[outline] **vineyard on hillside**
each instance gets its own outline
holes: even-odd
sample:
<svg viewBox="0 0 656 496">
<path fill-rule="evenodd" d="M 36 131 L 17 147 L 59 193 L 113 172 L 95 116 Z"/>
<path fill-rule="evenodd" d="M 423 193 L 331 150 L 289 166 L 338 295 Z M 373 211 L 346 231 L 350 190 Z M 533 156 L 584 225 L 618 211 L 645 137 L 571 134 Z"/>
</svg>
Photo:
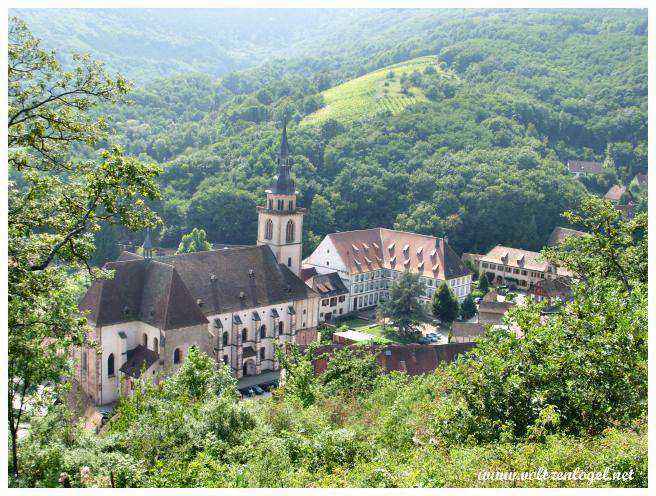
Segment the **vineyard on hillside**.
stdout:
<svg viewBox="0 0 656 496">
<path fill-rule="evenodd" d="M 427 97 L 421 89 L 413 85 L 411 75 L 416 72 L 420 73 L 431 67 L 436 71 L 442 71 L 435 56 L 425 56 L 383 68 L 324 91 L 322 95 L 326 105 L 305 118 L 301 124 L 319 124 L 330 118 L 343 123 L 353 122 L 363 117 L 386 111 L 397 114 L 410 105 L 418 102 L 427 101 Z"/>
</svg>

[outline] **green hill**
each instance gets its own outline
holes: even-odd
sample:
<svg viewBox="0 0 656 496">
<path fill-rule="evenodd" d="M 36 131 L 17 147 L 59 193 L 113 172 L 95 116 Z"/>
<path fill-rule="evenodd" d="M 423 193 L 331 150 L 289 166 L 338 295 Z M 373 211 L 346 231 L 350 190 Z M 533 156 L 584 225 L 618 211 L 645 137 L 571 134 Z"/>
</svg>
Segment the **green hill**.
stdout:
<svg viewBox="0 0 656 496">
<path fill-rule="evenodd" d="M 343 123 L 348 123 L 373 114 L 386 110 L 396 114 L 411 104 L 428 100 L 422 89 L 413 85 L 409 76 L 416 71 L 420 73 L 431 67 L 437 71 L 442 71 L 435 56 L 425 56 L 383 68 L 339 85 L 321 93 L 325 103 L 323 107 L 303 119 L 302 124 L 317 124 L 331 118 Z"/>
</svg>

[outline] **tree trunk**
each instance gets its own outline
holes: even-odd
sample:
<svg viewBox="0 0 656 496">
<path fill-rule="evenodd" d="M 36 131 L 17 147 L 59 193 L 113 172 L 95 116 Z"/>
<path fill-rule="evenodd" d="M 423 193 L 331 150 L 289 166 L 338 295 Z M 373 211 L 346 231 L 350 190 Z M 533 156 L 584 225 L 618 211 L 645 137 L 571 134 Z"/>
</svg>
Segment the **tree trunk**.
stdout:
<svg viewBox="0 0 656 496">
<path fill-rule="evenodd" d="M 11 432 L 12 450 L 12 468 L 13 474 L 15 479 L 18 479 L 19 473 L 17 454 L 17 429 L 12 427 L 9 428 Z"/>
</svg>

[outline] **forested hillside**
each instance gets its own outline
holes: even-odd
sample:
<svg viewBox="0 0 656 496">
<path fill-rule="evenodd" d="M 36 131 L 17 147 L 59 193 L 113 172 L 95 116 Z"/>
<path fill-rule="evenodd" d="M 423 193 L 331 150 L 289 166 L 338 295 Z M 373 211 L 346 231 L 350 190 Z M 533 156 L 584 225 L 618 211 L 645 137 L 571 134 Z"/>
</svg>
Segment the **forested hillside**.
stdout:
<svg viewBox="0 0 656 496">
<path fill-rule="evenodd" d="M 162 202 L 154 206 L 164 220 L 159 243 L 175 247 L 183 234 L 201 226 L 212 242 L 253 243 L 255 238 L 255 208 L 274 172 L 280 120 L 284 111 L 292 117 L 290 136 L 298 187 L 310 212 L 306 224 L 306 252 L 330 231 L 382 226 L 448 236 L 460 251 L 485 250 L 499 242 L 532 249 L 541 247 L 554 226 L 563 223 L 561 212 L 577 204 L 583 192 L 602 193 L 616 181 L 626 181 L 647 167 L 647 18 L 642 11 L 473 11 L 327 11 L 305 24 L 290 18 L 278 23 L 276 33 L 296 33 L 281 36 L 281 58 L 215 79 L 217 71 L 194 61 L 194 71 L 137 85 L 132 94 L 134 105 L 105 110 L 114 132 L 113 141 L 122 145 L 128 153 L 164 165 Z M 348 107 L 348 118 L 313 119 L 330 105 L 331 88 L 344 88 L 346 82 L 369 73 L 388 74 L 390 66 L 430 54 L 437 63 L 386 79 L 389 90 L 422 96 L 392 109 L 375 94 Z M 609 168 L 603 177 L 575 179 L 564 170 L 568 159 L 604 160 Z M 118 236 L 140 239 L 141 234 L 105 232 L 101 245 L 110 247 Z M 298 35 L 320 25 L 326 28 L 301 48 Z M 98 261 L 115 254 L 100 251 Z M 271 41 L 262 33 L 256 44 Z M 191 14 L 180 22 L 194 23 Z"/>
</svg>

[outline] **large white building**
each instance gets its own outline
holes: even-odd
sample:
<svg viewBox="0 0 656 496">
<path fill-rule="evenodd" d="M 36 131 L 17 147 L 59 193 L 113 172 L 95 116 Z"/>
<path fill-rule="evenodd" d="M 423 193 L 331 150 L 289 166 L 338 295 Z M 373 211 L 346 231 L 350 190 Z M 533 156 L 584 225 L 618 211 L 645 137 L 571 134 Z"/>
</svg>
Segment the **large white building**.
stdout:
<svg viewBox="0 0 656 496">
<path fill-rule="evenodd" d="M 349 291 L 348 311 L 352 312 L 363 308 L 376 306 L 380 300 L 388 298 L 388 289 L 391 283 L 406 271 L 417 274 L 425 286 L 424 301 L 428 302 L 436 290 L 444 281 L 448 284 L 459 301 L 463 301 L 471 292 L 472 276 L 471 272 L 448 244 L 448 239 L 381 228 L 334 233 L 326 236 L 309 257 L 303 261 L 305 267 L 312 267 L 321 273 L 336 271 Z"/>
</svg>

